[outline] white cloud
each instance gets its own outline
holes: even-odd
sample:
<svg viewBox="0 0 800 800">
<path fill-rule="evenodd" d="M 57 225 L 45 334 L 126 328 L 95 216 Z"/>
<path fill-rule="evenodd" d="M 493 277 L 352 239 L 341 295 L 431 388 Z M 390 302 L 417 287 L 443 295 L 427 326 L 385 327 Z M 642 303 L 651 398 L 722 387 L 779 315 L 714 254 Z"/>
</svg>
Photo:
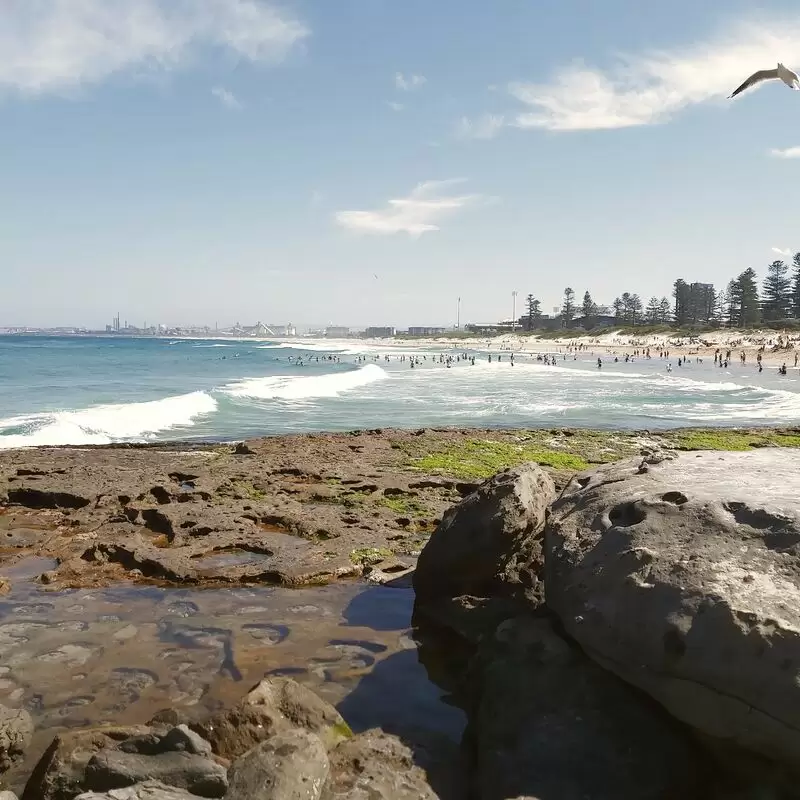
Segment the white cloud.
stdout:
<svg viewBox="0 0 800 800">
<path fill-rule="evenodd" d="M 395 102 L 390 101 L 386 103 L 393 111 L 398 112 L 403 111 L 405 107 L 403 104 Z"/>
<path fill-rule="evenodd" d="M 800 158 L 800 145 L 783 149 L 772 149 L 769 154 L 775 157 L 790 159 L 795 158 Z"/>
<path fill-rule="evenodd" d="M 765 22 L 739 22 L 707 40 L 677 49 L 645 52 L 620 58 L 616 66 L 606 70 L 575 63 L 558 71 L 549 83 L 517 83 L 509 85 L 509 92 L 529 109 L 518 114 L 514 122 L 518 127 L 562 131 L 610 129 L 661 123 L 686 107 L 726 97 L 755 70 L 774 67 L 779 58 L 787 64 L 800 62 L 800 17 Z M 776 91 L 782 87 L 768 86 L 759 91 Z"/>
<path fill-rule="evenodd" d="M 309 30 L 300 22 L 262 0 L 2 0 L 0 22 L 0 86 L 26 93 L 60 92 L 79 85 L 96 83 L 123 71 L 150 69 L 169 70 L 185 65 L 197 51 L 207 47 L 225 50 L 240 58 L 255 62 L 277 61 L 283 58 L 294 45 L 309 35 Z"/>
<path fill-rule="evenodd" d="M 462 117 L 457 126 L 457 134 L 459 138 L 472 139 L 490 139 L 495 137 L 505 125 L 505 118 L 501 115 L 486 114 L 472 121 L 466 117 Z"/>
<path fill-rule="evenodd" d="M 793 256 L 793 252 L 789 248 L 781 249 L 783 248 L 772 247 L 771 250 L 775 253 L 785 258 L 790 258 Z"/>
<path fill-rule="evenodd" d="M 418 88 L 425 84 L 427 80 L 424 76 L 415 74 L 407 76 L 399 72 L 395 76 L 395 85 L 397 89 L 404 91 L 410 91 Z"/>
<path fill-rule="evenodd" d="M 223 87 L 215 87 L 211 89 L 211 94 L 215 97 L 226 107 L 232 110 L 241 110 L 243 107 L 241 103 L 233 93 Z"/>
<path fill-rule="evenodd" d="M 463 182 L 463 178 L 443 181 L 430 181 L 418 184 L 408 197 L 389 200 L 386 209 L 371 211 L 340 211 L 335 214 L 336 222 L 341 226 L 357 232 L 384 235 L 404 233 L 416 238 L 424 233 L 440 230 L 438 222 L 484 199 L 481 195 L 472 194 L 460 195 L 447 194 L 447 188 Z"/>
</svg>

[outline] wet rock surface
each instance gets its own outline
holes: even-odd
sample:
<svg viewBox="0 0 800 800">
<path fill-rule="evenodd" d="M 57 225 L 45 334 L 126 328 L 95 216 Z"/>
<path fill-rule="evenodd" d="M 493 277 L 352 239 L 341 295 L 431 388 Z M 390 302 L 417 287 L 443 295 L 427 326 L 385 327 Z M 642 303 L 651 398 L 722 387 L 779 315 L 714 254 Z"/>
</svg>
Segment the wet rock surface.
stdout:
<svg viewBox="0 0 800 800">
<path fill-rule="evenodd" d="M 164 708 L 172 713 L 160 716 L 161 723 L 177 729 L 170 735 L 180 738 L 179 726 L 235 710 L 249 687 L 265 676 L 292 676 L 330 703 L 346 703 L 348 720 L 359 729 L 417 719 L 457 739 L 463 726 L 462 712 L 442 702 L 442 690 L 432 683 L 419 659 L 411 633 L 412 590 L 350 583 L 299 589 L 248 587 L 196 591 L 130 585 L 53 593 L 38 585 L 15 580 L 16 590 L 0 601 L 0 703 L 29 712 L 36 726 L 31 746 L 4 777 L 12 788 L 20 787 L 56 733 L 69 740 L 74 731 L 109 723 L 140 726 Z M 292 713 L 290 703 L 282 701 L 273 711 Z M 171 748 L 192 752 L 189 741 Z M 92 753 L 88 744 L 71 749 Z M 405 699 L 398 703 L 397 692 L 402 691 Z M 264 713 L 253 724 L 265 723 Z"/>
<path fill-rule="evenodd" d="M 401 443 L 412 435 L 398 431 L 389 436 L 377 434 L 276 437 L 237 445 L 59 448 L 0 452 L 0 567 L 34 555 L 56 559 L 44 580 L 56 588 L 97 586 L 124 579 L 174 585 L 257 584 L 294 586 L 362 575 L 365 570 L 386 567 L 395 573 L 413 567 L 419 552 L 445 510 L 458 495 L 453 482 L 420 481 L 420 474 L 408 469 Z M 440 439 L 459 435 L 442 433 Z"/>
</svg>

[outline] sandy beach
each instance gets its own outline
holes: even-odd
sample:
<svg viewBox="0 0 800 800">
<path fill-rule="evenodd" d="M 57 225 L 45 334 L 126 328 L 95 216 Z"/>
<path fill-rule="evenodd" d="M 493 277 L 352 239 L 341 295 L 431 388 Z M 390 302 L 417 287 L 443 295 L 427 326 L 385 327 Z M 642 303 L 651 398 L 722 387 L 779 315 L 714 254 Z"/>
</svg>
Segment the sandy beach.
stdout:
<svg viewBox="0 0 800 800">
<path fill-rule="evenodd" d="M 745 354 L 746 363 L 755 365 L 760 352 L 764 366 L 779 368 L 784 363 L 792 370 L 796 351 L 800 356 L 800 333 L 792 331 L 763 330 L 747 331 L 721 329 L 689 337 L 670 332 L 654 334 L 634 335 L 612 331 L 596 335 L 589 333 L 576 337 L 544 338 L 534 335 L 508 334 L 492 337 L 446 337 L 411 339 L 356 339 L 331 340 L 303 338 L 281 341 L 292 342 L 301 349 L 305 344 L 318 349 L 323 342 L 333 349 L 345 347 L 355 352 L 361 346 L 390 352 L 419 350 L 440 351 L 454 349 L 496 351 L 536 354 L 578 352 L 599 357 L 633 355 L 649 349 L 651 358 L 659 358 L 659 352 L 667 352 L 669 362 L 676 363 L 678 358 L 699 359 L 712 361 L 718 349 L 724 359 L 729 350 L 731 363 L 739 363 L 741 352 Z"/>
</svg>

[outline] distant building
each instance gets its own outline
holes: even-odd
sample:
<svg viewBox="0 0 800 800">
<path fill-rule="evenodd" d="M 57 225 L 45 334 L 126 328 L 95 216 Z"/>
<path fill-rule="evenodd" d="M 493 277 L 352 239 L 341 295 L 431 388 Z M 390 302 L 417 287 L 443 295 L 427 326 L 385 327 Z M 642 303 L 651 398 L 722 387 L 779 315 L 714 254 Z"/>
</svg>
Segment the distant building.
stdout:
<svg viewBox="0 0 800 800">
<path fill-rule="evenodd" d="M 290 323 L 283 325 L 269 324 L 267 327 L 271 333 L 270 335 L 278 337 L 293 337 L 297 335 L 296 328 Z"/>
<path fill-rule="evenodd" d="M 444 327 L 409 327 L 407 333 L 411 336 L 439 336 L 444 335 L 448 330 Z"/>
<path fill-rule="evenodd" d="M 582 328 L 586 330 L 590 330 L 596 328 L 608 327 L 621 324 L 617 317 L 613 315 L 599 313 L 589 317 L 579 316 L 572 319 L 569 325 L 570 328 Z"/>
<path fill-rule="evenodd" d="M 396 333 L 395 327 L 388 326 L 384 327 L 368 327 L 365 332 L 365 336 L 369 338 L 393 338 Z"/>
<path fill-rule="evenodd" d="M 349 327 L 337 326 L 330 326 L 325 329 L 325 336 L 328 338 L 345 338 L 349 337 L 350 333 Z"/>
</svg>

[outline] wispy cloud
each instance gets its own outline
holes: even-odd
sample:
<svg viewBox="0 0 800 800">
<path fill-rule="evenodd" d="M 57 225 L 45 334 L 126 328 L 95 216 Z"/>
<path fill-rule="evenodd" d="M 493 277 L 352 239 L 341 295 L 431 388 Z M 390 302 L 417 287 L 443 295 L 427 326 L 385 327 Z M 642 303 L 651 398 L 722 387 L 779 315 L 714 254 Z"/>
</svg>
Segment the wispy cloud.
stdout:
<svg viewBox="0 0 800 800">
<path fill-rule="evenodd" d="M 406 76 L 402 73 L 398 72 L 395 75 L 395 85 L 397 89 L 404 91 L 410 91 L 418 88 L 425 84 L 427 80 L 424 76 L 416 74 Z"/>
<path fill-rule="evenodd" d="M 282 10 L 262 0 L 3 0 L 0 18 L 0 86 L 26 93 L 62 92 L 74 86 L 97 83 L 117 73 L 142 69 L 165 70 L 183 67 L 198 50 L 209 47 L 225 50 L 239 58 L 254 62 L 276 61 L 284 58 L 292 47 L 310 34 L 305 25 Z"/>
<path fill-rule="evenodd" d="M 392 109 L 393 111 L 398 112 L 403 111 L 405 107 L 404 105 L 398 102 L 388 101 L 387 103 L 388 107 Z"/>
<path fill-rule="evenodd" d="M 311 191 L 310 201 L 310 205 L 312 208 L 316 208 L 320 206 L 324 199 L 324 194 L 319 190 L 315 189 Z"/>
<path fill-rule="evenodd" d="M 403 233 L 416 238 L 427 232 L 440 231 L 439 222 L 485 199 L 481 195 L 473 194 L 452 195 L 446 191 L 454 186 L 463 183 L 463 178 L 442 181 L 429 181 L 419 184 L 407 197 L 389 200 L 386 208 L 372 211 L 340 211 L 335 214 L 336 222 L 341 226 L 360 233 L 387 235 Z"/>
<path fill-rule="evenodd" d="M 785 258 L 790 258 L 793 256 L 793 252 L 788 248 L 783 248 L 772 247 L 771 250 L 775 253 Z"/>
<path fill-rule="evenodd" d="M 211 94 L 215 97 L 226 107 L 232 110 L 240 110 L 243 108 L 242 104 L 232 92 L 224 88 L 219 86 L 211 89 Z"/>
<path fill-rule="evenodd" d="M 466 117 L 462 117 L 458 123 L 456 133 L 459 138 L 470 139 L 491 139 L 495 137 L 505 125 L 505 119 L 503 115 L 486 114 L 476 119 L 472 120 Z"/>
<path fill-rule="evenodd" d="M 787 159 L 800 158 L 800 146 L 795 146 L 783 149 L 772 149 L 769 154 L 774 157 L 783 158 Z"/>
<path fill-rule="evenodd" d="M 514 83 L 509 88 L 510 94 L 529 108 L 516 116 L 514 123 L 517 127 L 561 131 L 611 129 L 662 123 L 681 109 L 725 97 L 755 70 L 774 67 L 778 58 L 788 64 L 800 62 L 800 17 L 770 21 L 743 21 L 732 25 L 707 40 L 674 49 L 645 52 L 620 58 L 615 66 L 606 70 L 577 63 L 561 68 L 548 83 Z"/>
</svg>

